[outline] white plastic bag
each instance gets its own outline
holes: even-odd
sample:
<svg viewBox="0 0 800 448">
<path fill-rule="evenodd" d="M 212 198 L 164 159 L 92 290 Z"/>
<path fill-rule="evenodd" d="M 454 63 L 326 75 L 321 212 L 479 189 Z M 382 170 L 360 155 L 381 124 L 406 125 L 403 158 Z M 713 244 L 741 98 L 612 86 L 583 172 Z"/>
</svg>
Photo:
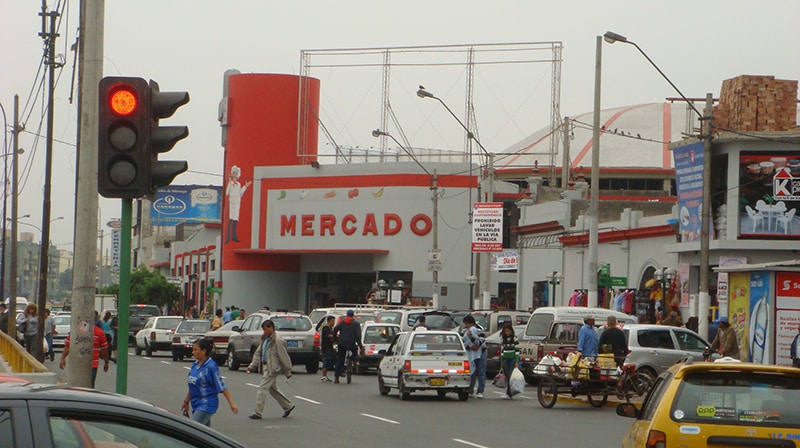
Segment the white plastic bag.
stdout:
<svg viewBox="0 0 800 448">
<path fill-rule="evenodd" d="M 509 386 L 511 395 L 513 396 L 524 392 L 525 386 L 525 379 L 523 373 L 519 369 L 515 367 L 509 379 Z"/>
</svg>

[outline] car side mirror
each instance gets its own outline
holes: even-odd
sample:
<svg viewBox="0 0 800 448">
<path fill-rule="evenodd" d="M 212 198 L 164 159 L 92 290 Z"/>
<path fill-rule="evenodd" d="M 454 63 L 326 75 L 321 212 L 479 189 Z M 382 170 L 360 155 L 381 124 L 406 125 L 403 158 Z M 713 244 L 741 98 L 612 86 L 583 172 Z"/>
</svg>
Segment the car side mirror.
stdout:
<svg viewBox="0 0 800 448">
<path fill-rule="evenodd" d="M 617 415 L 624 417 L 635 418 L 639 417 L 639 411 L 634 404 L 628 403 L 621 403 L 616 407 L 616 411 Z"/>
<path fill-rule="evenodd" d="M 233 326 L 231 330 L 237 332 L 241 332 L 242 330 L 240 326 Z"/>
<path fill-rule="evenodd" d="M 378 354 L 382 355 L 386 355 L 388 353 L 387 350 L 383 350 L 383 349 L 378 351 Z"/>
</svg>

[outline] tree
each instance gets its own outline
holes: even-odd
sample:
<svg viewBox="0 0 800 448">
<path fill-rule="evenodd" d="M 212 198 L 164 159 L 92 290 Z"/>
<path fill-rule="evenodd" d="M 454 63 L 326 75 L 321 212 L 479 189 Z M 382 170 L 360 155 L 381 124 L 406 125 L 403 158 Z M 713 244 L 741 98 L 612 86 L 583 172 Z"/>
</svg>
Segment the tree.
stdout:
<svg viewBox="0 0 800 448">
<path fill-rule="evenodd" d="M 143 265 L 139 265 L 136 269 L 131 272 L 130 279 L 130 303 L 140 303 L 157 305 L 162 308 L 165 306 L 170 307 L 175 305 L 179 302 L 181 295 L 181 289 L 176 285 L 169 283 L 165 277 L 158 272 L 150 271 Z M 119 294 L 119 284 L 114 284 L 102 289 L 100 293 L 109 294 Z"/>
</svg>

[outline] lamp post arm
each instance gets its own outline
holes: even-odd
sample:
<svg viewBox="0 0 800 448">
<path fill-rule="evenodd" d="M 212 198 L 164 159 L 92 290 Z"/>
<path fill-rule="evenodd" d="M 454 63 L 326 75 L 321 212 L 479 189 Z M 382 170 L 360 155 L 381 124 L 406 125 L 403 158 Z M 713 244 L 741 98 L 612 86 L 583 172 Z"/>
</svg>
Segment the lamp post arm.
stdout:
<svg viewBox="0 0 800 448">
<path fill-rule="evenodd" d="M 440 102 L 451 115 L 460 125 L 467 133 L 467 137 L 472 140 L 476 142 L 483 152 L 488 155 L 489 153 L 488 151 L 482 144 L 474 135 L 474 134 L 458 117 L 448 106 L 443 100 L 435 96 L 431 97 L 435 99 Z"/>
<path fill-rule="evenodd" d="M 673 88 L 696 114 L 702 120 L 704 119 L 704 115 L 700 113 L 694 105 L 680 90 L 666 75 L 655 63 L 636 43 L 632 41 L 626 40 L 625 43 L 628 43 L 634 46 L 647 60 L 658 72 Z"/>
</svg>

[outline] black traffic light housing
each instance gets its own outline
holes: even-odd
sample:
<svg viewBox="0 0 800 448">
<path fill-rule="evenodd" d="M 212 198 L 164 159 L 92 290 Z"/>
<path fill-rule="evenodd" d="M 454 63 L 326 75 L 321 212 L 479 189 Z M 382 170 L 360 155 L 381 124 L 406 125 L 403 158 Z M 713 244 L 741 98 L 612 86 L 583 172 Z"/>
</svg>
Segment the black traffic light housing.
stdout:
<svg viewBox="0 0 800 448">
<path fill-rule="evenodd" d="M 188 126 L 159 126 L 159 119 L 170 117 L 180 107 L 189 102 L 189 94 L 185 92 L 161 92 L 157 83 L 151 80 L 149 84 L 143 78 L 127 77 L 106 77 L 101 80 L 99 86 L 98 137 L 98 191 L 102 196 L 110 198 L 137 198 L 153 195 L 157 188 L 169 185 L 176 176 L 188 169 L 187 161 L 158 161 L 158 154 L 171 150 L 178 141 L 189 135 Z"/>
</svg>

